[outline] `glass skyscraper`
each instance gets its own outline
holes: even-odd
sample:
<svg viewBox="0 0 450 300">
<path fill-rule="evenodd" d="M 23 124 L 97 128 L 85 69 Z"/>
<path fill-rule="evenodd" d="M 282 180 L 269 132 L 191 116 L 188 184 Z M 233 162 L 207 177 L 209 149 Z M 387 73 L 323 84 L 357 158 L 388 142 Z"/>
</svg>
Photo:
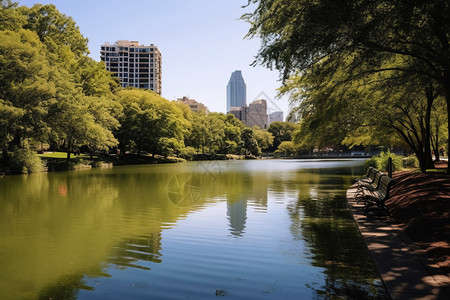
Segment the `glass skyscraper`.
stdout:
<svg viewBox="0 0 450 300">
<path fill-rule="evenodd" d="M 229 112 L 231 107 L 240 107 L 246 105 L 246 85 L 243 78 L 242 74 L 240 70 L 237 70 L 232 73 L 229 81 L 227 87 L 227 112 Z"/>
</svg>

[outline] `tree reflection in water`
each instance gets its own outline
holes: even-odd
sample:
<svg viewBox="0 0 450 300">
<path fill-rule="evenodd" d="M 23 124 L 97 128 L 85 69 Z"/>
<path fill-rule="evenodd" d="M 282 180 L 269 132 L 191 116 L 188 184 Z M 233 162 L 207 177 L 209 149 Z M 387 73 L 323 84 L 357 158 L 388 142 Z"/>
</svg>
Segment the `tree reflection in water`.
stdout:
<svg viewBox="0 0 450 300">
<path fill-rule="evenodd" d="M 292 221 L 291 230 L 294 237 L 304 240 L 309 246 L 309 252 L 314 266 L 323 268 L 323 272 L 326 276 L 323 284 L 310 284 L 309 287 L 314 290 L 318 299 L 388 299 L 373 262 L 348 209 L 345 196 L 345 188 L 349 184 L 342 181 L 342 176 L 321 176 L 321 180 L 316 184 L 299 184 L 299 196 L 297 201 L 288 204 L 288 210 Z"/>
</svg>

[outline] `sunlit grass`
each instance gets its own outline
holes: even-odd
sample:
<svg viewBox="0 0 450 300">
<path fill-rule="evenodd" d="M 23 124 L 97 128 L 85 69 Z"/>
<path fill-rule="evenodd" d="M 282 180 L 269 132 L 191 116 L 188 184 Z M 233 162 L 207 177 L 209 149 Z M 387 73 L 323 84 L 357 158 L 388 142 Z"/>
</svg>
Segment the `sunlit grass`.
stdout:
<svg viewBox="0 0 450 300">
<path fill-rule="evenodd" d="M 67 158 L 67 153 L 65 152 L 47 152 L 49 153 L 39 154 L 37 154 L 41 157 L 50 158 Z M 70 155 L 70 158 L 82 157 L 83 158 L 89 158 L 89 155 L 87 154 L 80 154 L 79 156 L 75 156 L 72 152 Z"/>
</svg>

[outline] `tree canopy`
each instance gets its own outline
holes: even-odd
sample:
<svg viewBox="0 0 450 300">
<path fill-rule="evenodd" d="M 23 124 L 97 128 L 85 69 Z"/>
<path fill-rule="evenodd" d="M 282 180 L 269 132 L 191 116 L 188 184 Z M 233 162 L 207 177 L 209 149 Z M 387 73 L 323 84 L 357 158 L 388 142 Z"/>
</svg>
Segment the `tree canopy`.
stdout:
<svg viewBox="0 0 450 300">
<path fill-rule="evenodd" d="M 301 110 L 295 110 L 293 117 L 300 115 L 302 119 L 299 131 L 302 139 L 315 143 L 345 140 L 348 135 L 359 131 L 367 133 L 374 139 L 383 135 L 378 141 L 390 141 L 390 131 L 395 133 L 417 156 L 428 156 L 430 135 L 430 109 L 435 99 L 442 97 L 446 100 L 437 110 L 447 109 L 447 130 L 450 111 L 450 61 L 449 48 L 450 26 L 450 6 L 448 1 L 353 0 L 344 1 L 322 0 L 315 1 L 303 0 L 296 1 L 282 0 L 250 0 L 248 5 L 254 7 L 254 11 L 243 16 L 251 25 L 248 36 L 261 38 L 261 46 L 254 63 L 279 70 L 285 82 L 281 93 L 291 93 L 292 102 L 301 103 Z M 423 123 L 415 134 L 411 126 L 394 122 L 393 115 L 388 118 L 389 129 L 380 131 L 372 124 L 379 112 L 402 112 L 406 107 L 416 106 L 423 100 L 428 103 L 423 107 Z M 405 120 L 418 118 L 413 114 L 403 114 Z M 411 137 L 422 149 L 416 150 L 411 143 Z M 423 170 L 426 166 L 427 157 L 423 157 Z"/>
</svg>

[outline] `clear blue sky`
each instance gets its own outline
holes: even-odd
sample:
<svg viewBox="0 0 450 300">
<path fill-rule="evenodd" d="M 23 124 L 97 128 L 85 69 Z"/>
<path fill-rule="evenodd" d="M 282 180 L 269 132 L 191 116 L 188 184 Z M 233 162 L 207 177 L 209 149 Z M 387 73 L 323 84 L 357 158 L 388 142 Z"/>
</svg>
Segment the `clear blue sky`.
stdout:
<svg viewBox="0 0 450 300">
<path fill-rule="evenodd" d="M 154 44 L 159 47 L 162 54 L 162 96 L 170 100 L 186 96 L 193 98 L 207 105 L 211 111 L 226 112 L 226 86 L 233 70 L 241 70 L 247 86 L 247 103 L 262 98 L 269 100 L 268 104 L 269 110 L 283 110 L 286 116 L 288 112 L 288 103 L 287 98 L 275 100 L 276 90 L 281 84 L 278 71 L 271 71 L 262 66 L 250 67 L 261 43 L 258 39 L 249 40 L 244 38 L 250 25 L 238 18 L 248 10 L 241 7 L 246 4 L 248 0 L 121 0 L 43 0 L 39 1 L 29 0 L 17 0 L 19 4 L 31 7 L 37 3 L 52 3 L 63 13 L 73 18 L 79 27 L 82 34 L 89 39 L 90 56 L 98 62 L 100 45 L 106 42 L 113 43 L 118 40 L 136 40 L 145 45 Z"/>
</svg>

